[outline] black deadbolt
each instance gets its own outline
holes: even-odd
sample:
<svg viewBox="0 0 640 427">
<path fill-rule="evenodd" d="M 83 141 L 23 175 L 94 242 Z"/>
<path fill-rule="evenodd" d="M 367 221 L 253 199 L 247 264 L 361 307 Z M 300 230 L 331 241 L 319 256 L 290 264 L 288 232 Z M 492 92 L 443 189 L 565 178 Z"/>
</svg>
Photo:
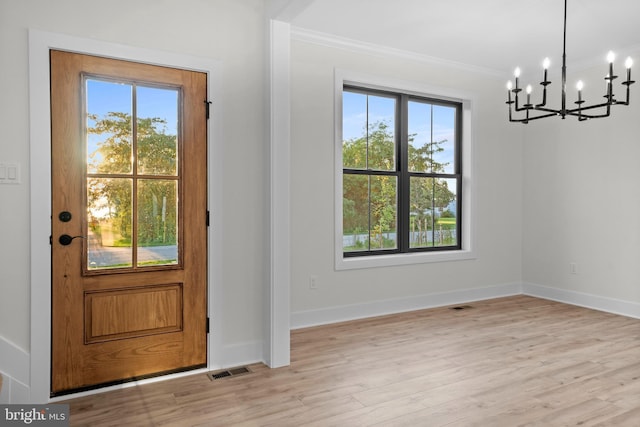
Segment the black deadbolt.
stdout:
<svg viewBox="0 0 640 427">
<path fill-rule="evenodd" d="M 62 211 L 64 212 L 60 212 L 59 216 L 59 220 L 62 222 L 68 222 L 72 219 L 72 215 L 71 213 L 67 211 Z"/>
</svg>

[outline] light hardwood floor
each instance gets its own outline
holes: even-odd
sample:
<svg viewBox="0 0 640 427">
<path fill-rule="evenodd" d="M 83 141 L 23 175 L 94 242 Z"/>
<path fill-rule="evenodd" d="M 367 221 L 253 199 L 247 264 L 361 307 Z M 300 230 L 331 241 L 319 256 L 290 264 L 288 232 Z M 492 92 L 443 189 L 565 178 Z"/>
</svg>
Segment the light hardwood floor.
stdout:
<svg viewBox="0 0 640 427">
<path fill-rule="evenodd" d="M 259 364 L 249 366 L 253 373 L 211 381 L 202 374 L 70 400 L 71 425 L 104 426 L 477 426 L 640 426 L 640 320 L 618 316 L 526 296 L 516 296 L 472 303 L 470 308 L 459 310 L 444 307 L 293 331 L 291 335 L 291 366 L 272 370 Z"/>
</svg>

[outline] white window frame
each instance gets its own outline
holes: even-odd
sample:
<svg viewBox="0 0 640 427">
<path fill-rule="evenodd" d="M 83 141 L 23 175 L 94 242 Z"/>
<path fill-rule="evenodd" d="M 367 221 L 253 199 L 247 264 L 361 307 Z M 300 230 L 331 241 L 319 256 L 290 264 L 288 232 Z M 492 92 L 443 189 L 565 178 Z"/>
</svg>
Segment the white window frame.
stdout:
<svg viewBox="0 0 640 427">
<path fill-rule="evenodd" d="M 334 141 L 334 153 L 335 211 L 334 227 L 335 233 L 335 270 L 344 270 L 450 261 L 470 260 L 476 258 L 475 245 L 475 194 L 473 187 L 475 182 L 474 171 L 474 160 L 472 139 L 474 130 L 476 97 L 473 93 L 373 75 L 349 70 L 336 69 L 334 75 L 334 124 L 335 128 Z M 345 85 L 391 92 L 401 92 L 422 97 L 454 101 L 462 104 L 462 138 L 461 142 L 462 160 L 462 200 L 464 205 L 461 221 L 462 249 L 409 253 L 397 253 L 385 255 L 374 255 L 358 257 L 343 257 L 343 184 L 342 137 L 343 103 L 342 94 Z"/>
</svg>

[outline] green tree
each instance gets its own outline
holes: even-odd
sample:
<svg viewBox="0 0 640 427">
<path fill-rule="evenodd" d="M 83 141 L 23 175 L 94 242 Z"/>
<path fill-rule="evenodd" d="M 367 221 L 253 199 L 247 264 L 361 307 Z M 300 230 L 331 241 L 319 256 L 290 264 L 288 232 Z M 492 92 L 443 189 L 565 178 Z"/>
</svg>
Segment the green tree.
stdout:
<svg viewBox="0 0 640 427">
<path fill-rule="evenodd" d="M 100 135 L 101 139 L 95 151 L 88 155 L 88 170 L 90 174 L 88 185 L 88 196 L 89 212 L 106 209 L 114 227 L 125 242 L 131 242 L 133 230 L 133 205 L 132 201 L 133 179 L 125 177 L 133 171 L 132 119 L 130 114 L 119 112 L 109 112 L 102 118 L 90 113 L 88 130 L 89 135 Z M 177 185 L 175 180 L 159 179 L 139 179 L 137 183 L 137 237 L 139 247 L 157 244 L 175 244 L 177 240 L 176 222 L 177 218 Z M 136 154 L 138 174 L 153 176 L 175 176 L 177 169 L 177 156 L 176 135 L 166 134 L 166 121 L 159 118 L 139 118 L 136 124 L 137 135 Z"/>
<path fill-rule="evenodd" d="M 367 175 L 344 174 L 343 179 L 343 229 L 345 234 L 357 233 L 369 229 L 371 245 L 381 248 L 390 246 L 395 247 L 395 242 L 386 244 L 383 235 L 396 230 L 397 222 L 397 183 L 394 176 L 369 174 L 370 181 L 366 181 Z M 395 170 L 395 137 L 389 124 L 382 122 L 371 123 L 363 136 L 343 141 L 343 168 L 385 171 Z M 412 246 L 424 246 L 427 241 L 427 233 L 434 231 L 436 212 L 442 212 L 455 198 L 455 194 L 449 190 L 447 180 L 428 177 L 411 177 L 410 182 L 410 225 L 413 236 L 418 236 Z M 439 173 L 444 172 L 448 164 L 435 161 L 433 155 L 444 151 L 443 146 L 446 140 L 435 141 L 418 148 L 414 146 L 415 134 L 409 135 L 408 156 L 409 171 Z"/>
<path fill-rule="evenodd" d="M 343 225 L 346 234 L 350 234 L 365 231 L 369 233 L 369 244 L 378 248 L 395 247 L 395 241 L 385 240 L 384 235 L 396 230 L 397 218 L 396 204 L 397 194 L 397 183 L 395 177 L 374 174 L 370 176 L 362 175 L 344 175 L 343 180 L 343 196 L 349 207 L 348 215 L 344 217 L 345 221 Z M 345 168 L 360 169 L 370 169 L 380 171 L 389 171 L 395 169 L 395 141 L 388 124 L 383 121 L 369 126 L 368 132 L 364 136 L 343 142 L 343 164 Z"/>
</svg>

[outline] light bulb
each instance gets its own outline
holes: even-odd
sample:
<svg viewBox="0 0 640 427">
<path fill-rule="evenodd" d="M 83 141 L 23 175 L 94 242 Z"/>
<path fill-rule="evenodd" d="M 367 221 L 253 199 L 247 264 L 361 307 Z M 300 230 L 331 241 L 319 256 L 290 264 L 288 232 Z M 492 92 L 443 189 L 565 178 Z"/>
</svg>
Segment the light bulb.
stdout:
<svg viewBox="0 0 640 427">
<path fill-rule="evenodd" d="M 613 63 L 615 59 L 615 54 L 611 51 L 609 51 L 607 55 L 607 60 L 609 63 Z"/>
<path fill-rule="evenodd" d="M 508 81 L 506 86 L 509 91 L 511 91 L 513 87 L 513 84 L 511 80 Z"/>
<path fill-rule="evenodd" d="M 633 61 L 631 57 L 627 57 L 626 61 L 625 62 L 625 66 L 628 70 L 629 69 L 632 67 L 633 63 Z"/>
<path fill-rule="evenodd" d="M 514 76 L 517 78 L 519 78 L 521 73 L 521 69 L 518 67 L 516 67 L 514 71 Z"/>
<path fill-rule="evenodd" d="M 576 87 L 578 91 L 582 91 L 582 90 L 584 86 L 583 82 L 581 80 L 577 82 Z"/>
<path fill-rule="evenodd" d="M 550 60 L 548 57 L 543 60 L 543 67 L 546 71 L 549 68 L 550 64 Z"/>
<path fill-rule="evenodd" d="M 528 95 L 531 94 L 532 90 L 532 86 L 531 85 L 527 85 L 526 90 L 526 92 Z"/>
</svg>

